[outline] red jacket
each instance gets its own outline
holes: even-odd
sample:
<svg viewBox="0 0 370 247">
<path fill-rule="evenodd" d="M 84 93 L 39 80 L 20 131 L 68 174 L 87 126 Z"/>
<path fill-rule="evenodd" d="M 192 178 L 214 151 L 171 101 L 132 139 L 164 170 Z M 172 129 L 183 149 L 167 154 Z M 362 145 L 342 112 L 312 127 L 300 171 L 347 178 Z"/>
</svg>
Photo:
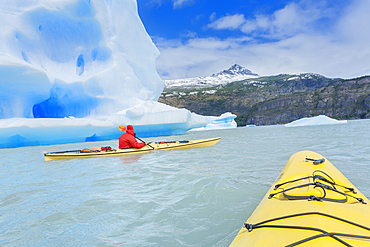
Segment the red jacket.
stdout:
<svg viewBox="0 0 370 247">
<path fill-rule="evenodd" d="M 123 133 L 119 138 L 119 149 L 122 149 L 134 147 L 134 148 L 138 149 L 142 148 L 145 144 L 146 143 L 138 143 L 135 138 L 134 136 L 135 134 L 133 130 L 129 129 L 127 129 L 126 133 Z"/>
</svg>

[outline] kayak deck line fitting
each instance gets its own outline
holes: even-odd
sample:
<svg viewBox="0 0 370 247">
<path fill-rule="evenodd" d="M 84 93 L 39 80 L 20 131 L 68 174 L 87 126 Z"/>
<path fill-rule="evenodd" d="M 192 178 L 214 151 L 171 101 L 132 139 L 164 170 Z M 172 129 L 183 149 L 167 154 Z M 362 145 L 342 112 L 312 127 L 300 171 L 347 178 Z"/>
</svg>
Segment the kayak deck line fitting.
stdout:
<svg viewBox="0 0 370 247">
<path fill-rule="evenodd" d="M 105 147 L 74 150 L 59 151 L 53 152 L 44 153 L 45 162 L 46 161 L 58 159 L 84 158 L 110 156 L 117 156 L 135 154 L 142 154 L 151 152 L 155 150 L 169 150 L 188 149 L 198 147 L 205 147 L 214 145 L 220 141 L 221 137 L 217 137 L 215 138 L 202 139 L 194 140 L 181 141 L 153 142 L 149 142 L 143 147 L 139 149 L 132 148 L 122 149 L 113 149 L 109 146 Z"/>
<path fill-rule="evenodd" d="M 283 170 L 255 210 L 240 230 L 230 246 L 301 246 L 370 246 L 370 207 L 367 198 L 327 160 L 320 155 L 310 151 L 303 151 L 292 155 Z"/>
<path fill-rule="evenodd" d="M 353 198 L 364 204 L 368 204 L 361 198 L 358 198 L 349 194 L 340 191 L 335 188 L 335 185 L 344 188 L 348 190 L 354 194 L 357 192 L 352 188 L 337 184 L 334 181 L 329 175 L 322 171 L 317 170 L 313 172 L 313 175 L 301 178 L 275 185 L 275 190 L 277 190 L 280 186 L 299 181 L 304 179 L 308 179 L 312 178 L 314 182 L 293 187 L 275 193 L 271 193 L 268 198 L 270 199 L 279 193 L 283 193 L 286 198 L 294 200 L 295 199 L 308 199 L 308 201 L 314 200 L 321 201 L 325 200 L 328 201 L 343 203 L 348 201 L 348 196 Z M 295 189 L 313 185 L 315 189 L 317 187 L 322 189 L 324 193 L 323 197 L 318 197 L 313 195 L 307 196 L 291 196 L 286 194 L 285 192 Z M 326 198 L 326 190 L 330 190 L 346 197 L 342 200 L 338 199 L 334 199 Z M 320 175 L 314 175 L 315 172 L 320 172 L 324 174 L 329 177 L 333 181 L 330 181 L 324 177 Z M 316 180 L 320 180 L 327 183 L 331 184 L 332 186 L 316 181 Z"/>
</svg>

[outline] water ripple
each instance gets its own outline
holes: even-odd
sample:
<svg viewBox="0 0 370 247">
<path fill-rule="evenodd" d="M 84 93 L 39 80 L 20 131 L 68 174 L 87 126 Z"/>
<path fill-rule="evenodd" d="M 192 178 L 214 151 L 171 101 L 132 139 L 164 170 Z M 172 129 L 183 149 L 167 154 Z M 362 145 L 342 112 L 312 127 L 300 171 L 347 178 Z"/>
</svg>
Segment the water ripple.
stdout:
<svg viewBox="0 0 370 247">
<path fill-rule="evenodd" d="M 152 138 L 151 140 L 195 139 L 222 136 L 221 141 L 215 146 L 195 149 L 158 152 L 142 155 L 88 159 L 63 160 L 44 162 L 40 149 L 73 149 L 96 145 L 116 147 L 116 141 L 69 144 L 56 146 L 7 149 L 0 149 L 0 221 L 4 227 L 0 228 L 0 246 L 7 246 L 225 246 L 229 245 L 244 222 L 251 214 L 281 171 L 292 154 L 302 150 L 312 150 L 324 155 L 353 183 L 368 197 L 370 197 L 370 183 L 366 176 L 370 171 L 370 142 L 368 138 L 370 131 L 370 120 L 351 121 L 346 125 L 324 126 L 311 126 L 296 128 L 286 128 L 282 126 L 272 126 L 198 132 L 193 132 L 179 137 Z"/>
</svg>

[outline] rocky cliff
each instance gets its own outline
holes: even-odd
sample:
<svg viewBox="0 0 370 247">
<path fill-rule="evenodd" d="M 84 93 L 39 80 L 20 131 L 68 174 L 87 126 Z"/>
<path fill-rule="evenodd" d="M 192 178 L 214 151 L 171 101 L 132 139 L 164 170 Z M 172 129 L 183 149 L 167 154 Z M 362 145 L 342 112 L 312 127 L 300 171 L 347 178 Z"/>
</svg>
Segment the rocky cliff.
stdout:
<svg viewBox="0 0 370 247">
<path fill-rule="evenodd" d="M 283 124 L 304 117 L 310 117 L 318 115 L 324 115 L 338 119 L 353 119 L 370 118 L 370 77 L 368 76 L 346 80 L 338 78 L 329 78 L 316 74 L 311 74 L 289 75 L 283 74 L 281 75 L 251 78 L 215 86 L 199 88 L 166 88 L 158 101 L 176 107 L 189 109 L 191 111 L 203 115 L 219 115 L 225 112 L 231 112 L 239 116 L 235 119 L 239 127 L 249 124 L 262 125 Z"/>
</svg>

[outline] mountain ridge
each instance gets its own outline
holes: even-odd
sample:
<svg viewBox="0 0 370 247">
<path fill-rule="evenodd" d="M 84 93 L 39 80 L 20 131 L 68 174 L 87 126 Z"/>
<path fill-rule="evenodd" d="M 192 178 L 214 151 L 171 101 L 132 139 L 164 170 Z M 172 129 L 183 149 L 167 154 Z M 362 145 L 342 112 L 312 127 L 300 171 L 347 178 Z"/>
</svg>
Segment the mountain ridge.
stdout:
<svg viewBox="0 0 370 247">
<path fill-rule="evenodd" d="M 226 84 L 234 81 L 247 79 L 257 77 L 260 75 L 253 73 L 249 70 L 237 64 L 233 64 L 229 69 L 221 71 L 211 76 L 201 77 L 197 77 L 180 79 L 164 80 L 165 85 L 165 89 L 174 88 L 203 88 Z"/>
<path fill-rule="evenodd" d="M 218 116 L 225 112 L 231 112 L 237 115 L 236 121 L 239 127 L 249 124 L 259 125 L 284 124 L 305 117 L 312 117 L 318 115 L 324 115 L 338 119 L 357 119 L 370 118 L 370 76 L 365 76 L 351 79 L 329 78 L 313 73 L 303 73 L 301 74 L 284 74 L 268 76 L 253 76 L 253 77 L 221 84 L 198 87 L 166 87 L 159 98 L 159 102 L 186 109 L 201 115 L 212 116 Z"/>
<path fill-rule="evenodd" d="M 258 76 L 260 75 L 251 72 L 250 70 L 243 67 L 237 64 L 233 64 L 229 69 L 225 70 L 222 71 L 216 74 L 211 75 L 214 76 L 220 76 L 229 75 L 233 76 L 240 75 L 247 75 Z"/>
</svg>

